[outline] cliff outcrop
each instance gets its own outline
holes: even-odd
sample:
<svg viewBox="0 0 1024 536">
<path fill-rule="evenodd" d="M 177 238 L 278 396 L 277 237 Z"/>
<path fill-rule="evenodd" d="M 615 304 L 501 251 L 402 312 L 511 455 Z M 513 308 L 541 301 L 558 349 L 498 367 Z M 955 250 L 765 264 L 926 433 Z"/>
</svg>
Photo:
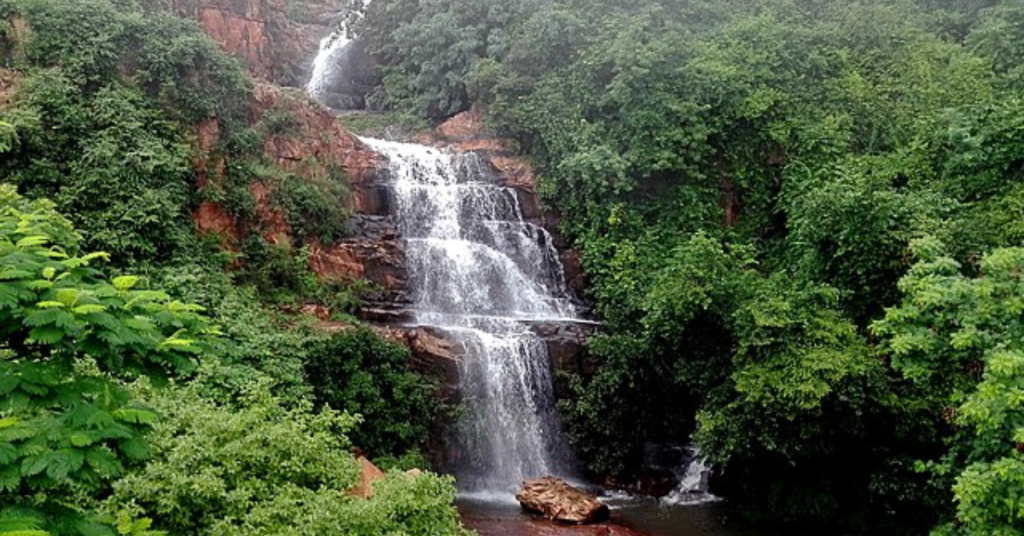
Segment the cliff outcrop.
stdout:
<svg viewBox="0 0 1024 536">
<path fill-rule="evenodd" d="M 171 0 L 172 7 L 179 15 L 196 20 L 212 38 L 220 44 L 225 51 L 243 60 L 255 77 L 285 86 L 302 86 L 308 76 L 310 65 L 322 38 L 329 33 L 343 8 L 344 0 Z"/>
</svg>

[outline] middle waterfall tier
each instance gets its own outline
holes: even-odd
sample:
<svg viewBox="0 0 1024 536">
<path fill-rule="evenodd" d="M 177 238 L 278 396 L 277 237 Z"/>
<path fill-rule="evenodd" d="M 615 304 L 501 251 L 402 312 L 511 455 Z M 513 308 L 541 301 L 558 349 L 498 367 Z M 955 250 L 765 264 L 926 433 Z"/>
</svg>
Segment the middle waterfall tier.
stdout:
<svg viewBox="0 0 1024 536">
<path fill-rule="evenodd" d="M 388 159 L 394 214 L 399 231 L 405 239 L 414 322 L 443 330 L 461 346 L 460 381 L 465 408 L 459 442 L 465 452 L 456 474 L 463 491 L 505 492 L 515 488 L 527 479 L 552 475 L 567 476 L 571 464 L 563 441 L 553 397 L 547 346 L 527 325 L 532 322 L 573 322 L 577 316 L 553 239 L 544 228 L 524 220 L 516 191 L 501 184 L 491 169 L 474 153 L 450 153 L 420 145 L 365 139 L 367 145 Z"/>
</svg>

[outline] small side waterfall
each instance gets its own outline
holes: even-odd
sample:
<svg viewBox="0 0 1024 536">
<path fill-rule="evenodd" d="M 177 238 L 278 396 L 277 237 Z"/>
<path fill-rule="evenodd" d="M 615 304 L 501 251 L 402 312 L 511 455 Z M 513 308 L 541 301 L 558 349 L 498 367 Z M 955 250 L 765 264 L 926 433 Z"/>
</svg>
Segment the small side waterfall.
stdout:
<svg viewBox="0 0 1024 536">
<path fill-rule="evenodd" d="M 441 329 L 462 346 L 461 386 L 466 408 L 460 433 L 464 456 L 458 476 L 461 489 L 470 492 L 508 492 L 526 479 L 551 475 L 565 476 L 569 466 L 554 406 L 547 346 L 530 328 L 529 323 L 574 321 L 576 313 L 567 296 L 561 264 L 551 236 L 541 227 L 525 221 L 514 189 L 503 187 L 487 166 L 474 153 L 454 154 L 419 145 L 364 139 L 368 146 L 388 158 L 397 224 L 407 242 L 408 275 L 416 323 Z"/>
<path fill-rule="evenodd" d="M 679 484 L 670 494 L 661 499 L 661 503 L 666 506 L 677 506 L 702 504 L 719 501 L 717 497 L 708 492 L 710 479 L 712 471 L 698 450 L 694 448 L 687 449 L 690 456 L 683 470 L 677 473 Z"/>
</svg>

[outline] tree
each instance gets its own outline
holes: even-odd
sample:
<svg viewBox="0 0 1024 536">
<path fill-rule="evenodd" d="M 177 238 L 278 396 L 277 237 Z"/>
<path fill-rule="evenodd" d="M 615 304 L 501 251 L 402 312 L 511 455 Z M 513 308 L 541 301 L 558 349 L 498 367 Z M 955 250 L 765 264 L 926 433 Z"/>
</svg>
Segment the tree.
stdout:
<svg viewBox="0 0 1024 536">
<path fill-rule="evenodd" d="M 894 368 L 910 380 L 934 391 L 937 404 L 931 408 L 956 426 L 947 440 L 948 452 L 941 460 L 932 460 L 927 466 L 938 475 L 955 475 L 956 522 L 940 528 L 939 533 L 972 536 L 1010 536 L 1024 532 L 1024 499 L 1019 492 L 1024 482 L 1024 378 L 1024 248 L 997 248 L 978 262 L 976 278 L 963 274 L 964 267 L 946 254 L 944 244 L 930 237 L 915 241 L 913 249 L 918 261 L 900 283 L 904 303 L 887 311 L 885 318 L 874 325 L 874 332 L 885 337 Z"/>
<path fill-rule="evenodd" d="M 157 419 L 157 414 L 133 401 L 117 379 L 144 376 L 161 378 L 191 372 L 209 337 L 216 333 L 197 306 L 184 304 L 159 291 L 141 290 L 139 277 L 123 276 L 108 281 L 92 266 L 108 256 L 103 253 L 76 255 L 80 238 L 48 201 L 26 201 L 10 185 L 0 185 L 0 499 L 6 511 L 42 519 L 46 530 L 58 535 L 88 532 L 94 524 L 67 497 L 104 491 L 127 467 L 149 458 L 150 450 L 144 436 Z"/>
</svg>

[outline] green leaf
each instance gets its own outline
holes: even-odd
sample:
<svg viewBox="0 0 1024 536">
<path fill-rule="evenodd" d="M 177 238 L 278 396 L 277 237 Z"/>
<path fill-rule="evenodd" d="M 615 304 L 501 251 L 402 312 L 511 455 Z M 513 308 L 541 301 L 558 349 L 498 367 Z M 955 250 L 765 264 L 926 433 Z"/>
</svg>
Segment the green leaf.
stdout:
<svg viewBox="0 0 1024 536">
<path fill-rule="evenodd" d="M 27 477 L 37 475 L 45 471 L 49 463 L 48 456 L 44 455 L 26 457 L 22 462 L 21 469 L 22 474 Z"/>
<path fill-rule="evenodd" d="M 21 473 L 18 467 L 13 465 L 10 465 L 6 467 L 0 467 L 0 490 L 5 490 L 9 492 L 14 492 L 21 486 Z"/>
<path fill-rule="evenodd" d="M 101 305 L 90 304 L 75 307 L 72 311 L 78 315 L 84 315 L 103 312 L 107 309 Z"/>
<path fill-rule="evenodd" d="M 113 416 L 119 421 L 137 424 L 155 425 L 158 420 L 157 414 L 149 410 L 134 408 L 123 408 L 113 412 Z"/>
<path fill-rule="evenodd" d="M 4 374 L 0 376 L 0 395 L 6 395 L 14 391 L 20 383 L 21 379 L 13 374 Z"/>
<path fill-rule="evenodd" d="M 57 301 L 68 307 L 73 306 L 78 301 L 81 291 L 74 288 L 63 288 L 56 291 L 56 295 Z"/>
<path fill-rule="evenodd" d="M 147 442 L 143 439 L 139 437 L 133 437 L 124 441 L 119 444 L 120 450 L 130 459 L 134 461 L 140 461 L 148 459 L 152 456 L 152 451 Z"/>
<path fill-rule="evenodd" d="M 47 476 L 57 481 L 64 480 L 68 476 L 71 464 L 68 454 L 66 450 L 56 452 L 52 455 L 49 464 L 47 465 L 46 472 Z"/>
<path fill-rule="evenodd" d="M 0 272 L 0 281 L 11 281 L 31 278 L 35 275 L 29 271 L 13 268 L 15 267 L 5 266 Z"/>
<path fill-rule="evenodd" d="M 135 276 L 122 276 L 113 279 L 112 282 L 113 286 L 118 290 L 123 292 L 134 288 L 140 279 L 139 277 Z"/>
<path fill-rule="evenodd" d="M 43 245 L 49 242 L 50 238 L 46 236 L 40 235 L 30 236 L 23 238 L 16 243 L 16 246 L 20 249 L 24 249 L 30 247 Z"/>
<path fill-rule="evenodd" d="M 0 443 L 0 465 L 5 465 L 10 463 L 17 459 L 18 450 L 12 443 Z"/>
<path fill-rule="evenodd" d="M 53 326 L 47 326 L 34 327 L 31 331 L 29 335 L 31 339 L 43 344 L 53 345 L 63 340 L 66 334 L 63 329 Z"/>
<path fill-rule="evenodd" d="M 89 434 L 81 432 L 76 432 L 70 436 L 70 440 L 71 444 L 75 447 L 85 447 L 90 445 L 94 442 L 92 437 Z"/>
</svg>

